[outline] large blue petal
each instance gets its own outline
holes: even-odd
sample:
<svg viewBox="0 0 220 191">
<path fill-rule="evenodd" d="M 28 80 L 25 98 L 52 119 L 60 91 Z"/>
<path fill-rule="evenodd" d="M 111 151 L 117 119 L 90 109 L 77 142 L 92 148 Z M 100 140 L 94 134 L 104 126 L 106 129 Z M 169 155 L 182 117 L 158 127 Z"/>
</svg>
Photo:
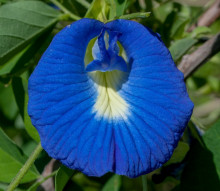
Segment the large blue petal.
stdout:
<svg viewBox="0 0 220 191">
<path fill-rule="evenodd" d="M 28 111 L 33 124 L 37 129 L 40 135 L 43 148 L 47 151 L 50 156 L 59 160 L 68 167 L 79 170 L 88 175 L 95 176 L 101 176 L 108 172 L 113 172 L 131 177 L 135 177 L 151 171 L 161 166 L 170 158 L 191 116 L 193 105 L 188 96 L 184 82 L 183 75 L 176 67 L 169 52 L 158 35 L 154 33 L 149 29 L 133 21 L 117 20 L 104 24 L 98 21 L 90 19 L 82 19 L 68 26 L 56 35 L 51 44 L 43 56 L 29 80 L 29 98 Z M 114 118 L 98 117 L 94 110 L 99 94 L 97 88 L 100 84 L 96 84 L 89 74 L 85 70 L 84 58 L 87 46 L 91 39 L 100 35 L 103 30 L 119 34 L 118 39 L 125 50 L 130 70 L 126 75 L 126 80 L 117 87 L 117 93 L 128 105 L 129 114 L 127 118 Z M 116 77 L 114 72 L 110 81 L 115 81 Z"/>
</svg>

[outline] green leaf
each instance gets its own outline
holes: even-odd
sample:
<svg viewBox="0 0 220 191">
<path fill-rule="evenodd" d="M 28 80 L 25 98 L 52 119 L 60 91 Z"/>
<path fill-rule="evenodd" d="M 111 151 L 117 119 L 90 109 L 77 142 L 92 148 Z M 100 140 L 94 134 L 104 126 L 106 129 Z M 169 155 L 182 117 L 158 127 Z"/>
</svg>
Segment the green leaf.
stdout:
<svg viewBox="0 0 220 191">
<path fill-rule="evenodd" d="M 59 169 L 55 177 L 55 191 L 62 191 L 69 180 L 74 175 L 75 171 L 68 168 L 63 165 L 59 168 Z"/>
<path fill-rule="evenodd" d="M 186 25 L 189 21 L 189 19 L 187 19 L 183 17 L 182 17 L 177 14 L 175 18 L 175 20 L 173 24 L 170 32 L 172 33 L 170 35 L 172 38 L 179 39 L 183 37 L 184 30 Z"/>
<path fill-rule="evenodd" d="M 197 36 L 197 38 L 201 35 L 206 34 L 210 34 L 211 33 L 211 29 L 207 27 L 203 26 L 200 26 L 196 28 L 190 33 L 190 35 L 192 38 L 196 38 Z"/>
<path fill-rule="evenodd" d="M 180 141 L 178 144 L 178 145 L 174 151 L 172 156 L 168 162 L 164 164 L 166 165 L 165 166 L 175 163 L 179 163 L 180 162 L 184 159 L 186 155 L 189 150 L 189 145 L 186 143 Z"/>
<path fill-rule="evenodd" d="M 113 175 L 107 182 L 104 186 L 102 190 L 103 191 L 119 191 L 121 186 L 121 177 L 118 175 Z"/>
<path fill-rule="evenodd" d="M 110 8 L 109 19 L 115 19 L 113 18 L 118 17 L 122 16 L 125 10 L 126 5 L 127 1 L 128 0 L 108 0 L 109 4 L 110 4 Z"/>
<path fill-rule="evenodd" d="M 59 15 L 60 15 L 58 11 L 52 8 L 46 4 L 40 1 L 20 1 L 18 2 L 6 4 L 0 7 L 0 43 L 1 41 L 0 50 L 0 63 L 3 64 L 9 60 L 13 56 L 19 52 L 31 42 L 52 27 L 58 20 Z"/>
<path fill-rule="evenodd" d="M 15 56 L 11 59 L 5 64 L 1 67 L 0 65 L 0 75 L 5 75 L 2 77 L 9 77 L 18 76 L 22 74 L 24 72 L 31 66 L 35 63 L 36 63 L 36 60 L 34 60 L 34 57 L 39 50 L 44 51 L 45 49 L 43 45 L 48 45 L 48 41 L 50 41 L 50 36 L 51 30 L 48 30 L 45 34 L 36 39 L 35 42 L 30 45 L 29 45 Z"/>
<path fill-rule="evenodd" d="M 26 162 L 27 158 L 22 152 L 7 136 L 0 128 L 0 170 L 1 168 L 0 175 L 0 180 L 1 182 L 10 183 L 12 179 L 13 179 L 20 169 L 24 164 Z M 32 166 L 24 177 L 21 182 L 22 183 L 28 182 L 34 180 L 38 178 L 39 174 L 35 166 Z"/>
<path fill-rule="evenodd" d="M 220 179 L 220 143 L 220 120 L 219 120 L 204 134 L 203 139 L 206 146 L 212 154 L 213 156 L 213 161 L 215 165 L 217 173 L 219 177 L 219 181 Z"/>
<path fill-rule="evenodd" d="M 116 16 L 118 17 L 124 14 L 126 6 L 127 0 L 114 0 L 116 5 Z"/>
<path fill-rule="evenodd" d="M 105 21 L 107 20 L 106 16 L 109 10 L 109 8 L 106 2 L 104 1 L 106 0 L 93 0 L 93 1 L 85 16 L 85 18 L 90 18 L 97 19 L 101 21 Z"/>
<path fill-rule="evenodd" d="M 190 48 L 198 42 L 198 40 L 196 39 L 190 38 L 192 37 L 188 37 L 183 39 L 177 40 L 171 45 L 169 49 L 173 58 L 174 61 L 176 61 L 180 59 Z"/>
</svg>

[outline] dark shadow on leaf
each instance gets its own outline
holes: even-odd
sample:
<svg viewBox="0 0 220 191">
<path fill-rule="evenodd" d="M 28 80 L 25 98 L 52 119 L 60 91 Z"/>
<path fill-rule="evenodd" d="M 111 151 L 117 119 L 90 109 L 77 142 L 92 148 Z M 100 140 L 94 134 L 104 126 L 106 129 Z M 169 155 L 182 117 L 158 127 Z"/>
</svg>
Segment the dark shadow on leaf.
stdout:
<svg viewBox="0 0 220 191">
<path fill-rule="evenodd" d="M 195 139 L 192 143 L 191 149 L 187 155 L 187 161 L 188 161 L 183 171 L 181 178 L 180 191 L 208 191 L 206 190 L 215 191 L 219 191 L 220 189 L 220 183 L 219 179 L 214 162 L 213 161 L 213 155 L 206 147 L 202 145 L 196 140 Z"/>
</svg>

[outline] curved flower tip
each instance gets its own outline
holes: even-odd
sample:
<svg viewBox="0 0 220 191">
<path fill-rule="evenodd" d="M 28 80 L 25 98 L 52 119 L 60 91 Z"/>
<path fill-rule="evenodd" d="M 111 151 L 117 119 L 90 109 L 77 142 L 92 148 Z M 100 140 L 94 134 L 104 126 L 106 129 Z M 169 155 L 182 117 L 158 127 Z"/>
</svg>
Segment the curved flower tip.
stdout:
<svg viewBox="0 0 220 191">
<path fill-rule="evenodd" d="M 108 172 L 113 172 L 130 177 L 135 177 L 150 172 L 164 164 L 171 156 L 191 116 L 193 105 L 188 96 L 182 74 L 176 67 L 168 50 L 157 35 L 149 29 L 134 21 L 122 20 L 117 20 L 104 24 L 94 19 L 82 19 L 67 27 L 57 34 L 43 56 L 29 80 L 29 98 L 28 111 L 33 124 L 37 129 L 40 135 L 43 148 L 47 151 L 50 156 L 57 159 L 70 168 L 79 170 L 90 176 L 101 176 Z M 85 62 L 89 51 L 92 58 L 89 62 Z M 89 49 L 91 43 L 93 47 Z"/>
</svg>

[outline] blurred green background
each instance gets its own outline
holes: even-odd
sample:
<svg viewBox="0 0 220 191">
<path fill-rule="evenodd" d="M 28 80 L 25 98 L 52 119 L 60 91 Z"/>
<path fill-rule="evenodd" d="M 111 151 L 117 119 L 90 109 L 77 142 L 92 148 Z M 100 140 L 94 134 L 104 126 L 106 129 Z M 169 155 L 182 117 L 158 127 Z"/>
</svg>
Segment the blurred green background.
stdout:
<svg viewBox="0 0 220 191">
<path fill-rule="evenodd" d="M 177 66 L 184 55 L 190 54 L 212 37 L 220 32 L 220 18 L 216 18 L 210 26 L 200 26 L 189 32 L 189 28 L 199 20 L 200 16 L 216 1 L 212 0 L 99 0 L 92 1 L 88 0 L 34 1 L 21 1 L 0 0 L 0 127 L 3 131 L 0 131 L 0 190 L 4 190 L 35 148 L 39 139 L 37 132 L 31 124 L 27 111 L 28 96 L 27 91 L 28 78 L 55 34 L 78 18 L 89 17 L 97 19 L 106 19 L 110 17 L 139 12 L 151 12 L 150 17 L 134 19 L 160 34 L 162 39 L 171 52 Z M 219 52 L 190 75 L 186 81 L 188 92 L 195 106 L 192 118 L 170 161 L 161 168 L 145 176 L 133 179 L 112 174 L 108 174 L 100 178 L 92 178 L 68 169 L 53 160 L 43 151 L 22 182 L 16 190 L 54 190 L 115 191 L 119 190 L 134 191 L 144 190 L 153 191 L 220 191 L 220 185 L 220 59 Z M 40 175 L 43 171 L 44 176 L 52 175 L 53 179 L 48 181 Z M 116 8 L 116 14 L 112 13 L 113 3 Z M 42 186 L 37 181 L 41 180 Z"/>
</svg>

